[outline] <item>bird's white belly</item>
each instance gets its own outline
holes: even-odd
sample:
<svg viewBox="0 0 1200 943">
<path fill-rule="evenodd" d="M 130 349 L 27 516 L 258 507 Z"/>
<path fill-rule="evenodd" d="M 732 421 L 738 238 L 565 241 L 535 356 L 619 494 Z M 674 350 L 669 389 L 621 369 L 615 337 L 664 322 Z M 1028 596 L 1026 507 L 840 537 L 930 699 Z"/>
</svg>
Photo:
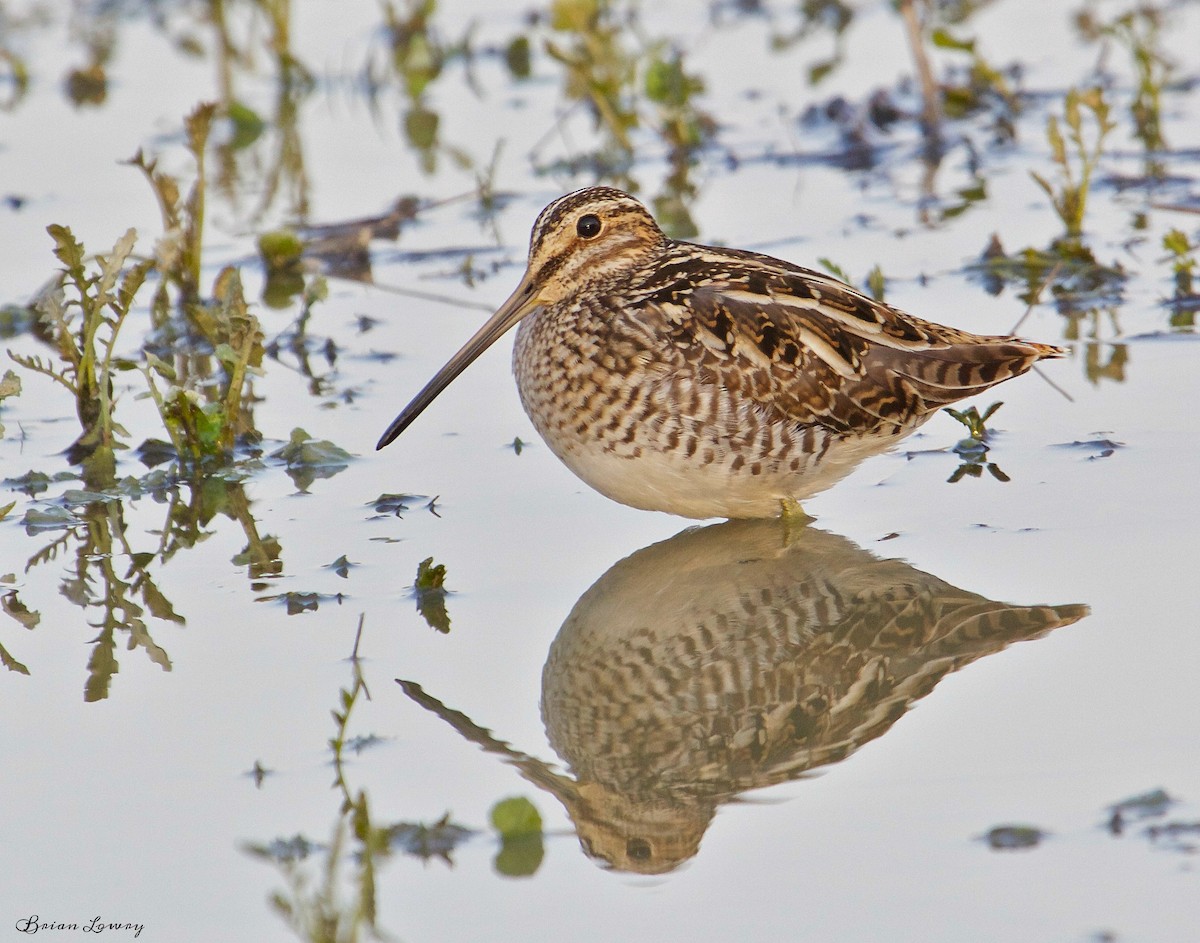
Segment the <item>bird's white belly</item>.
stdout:
<svg viewBox="0 0 1200 943">
<path fill-rule="evenodd" d="M 612 500 L 641 509 L 662 511 L 690 518 L 766 518 L 780 515 L 784 502 L 801 501 L 835 484 L 867 457 L 890 449 L 903 435 L 841 438 L 833 436 L 818 460 L 816 455 L 803 455 L 799 468 L 792 470 L 790 460 L 773 468 L 769 462 L 757 473 L 752 473 L 746 464 L 733 471 L 731 455 L 706 463 L 682 452 L 645 448 L 638 455 L 621 454 L 598 440 L 559 435 L 538 425 L 537 417 L 532 417 L 549 448 L 583 481 Z"/>
</svg>

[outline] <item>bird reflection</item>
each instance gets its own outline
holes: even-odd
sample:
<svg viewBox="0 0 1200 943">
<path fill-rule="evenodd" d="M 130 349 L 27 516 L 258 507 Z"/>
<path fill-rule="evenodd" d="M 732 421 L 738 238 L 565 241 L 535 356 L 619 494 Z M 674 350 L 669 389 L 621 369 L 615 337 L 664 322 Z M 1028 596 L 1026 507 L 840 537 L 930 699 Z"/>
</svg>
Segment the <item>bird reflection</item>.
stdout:
<svg viewBox="0 0 1200 943">
<path fill-rule="evenodd" d="M 579 599 L 551 646 L 542 676 L 542 714 L 550 744 L 569 769 L 569 776 L 505 743 L 410 682 L 399 682 L 409 696 L 450 723 L 460 734 L 515 766 L 528 781 L 554 795 L 566 808 L 586 852 L 610 868 L 639 873 L 666 873 L 693 857 L 717 808 L 749 790 L 797 779 L 810 770 L 839 761 L 887 730 L 948 673 L 1019 640 L 1036 638 L 1087 615 L 1087 606 L 1013 606 L 961 590 L 900 561 L 880 559 L 842 537 L 809 527 L 797 531 L 779 520 L 734 521 L 686 531 L 619 561 Z"/>
</svg>

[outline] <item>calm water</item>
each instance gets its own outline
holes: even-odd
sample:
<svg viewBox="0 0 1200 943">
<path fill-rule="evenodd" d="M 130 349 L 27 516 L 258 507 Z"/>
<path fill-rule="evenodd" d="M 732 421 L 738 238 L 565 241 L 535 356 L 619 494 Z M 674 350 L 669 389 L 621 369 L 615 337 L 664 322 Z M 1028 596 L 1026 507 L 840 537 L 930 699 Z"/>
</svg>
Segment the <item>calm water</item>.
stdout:
<svg viewBox="0 0 1200 943">
<path fill-rule="evenodd" d="M 878 262 L 892 303 L 933 319 L 984 332 L 1007 332 L 1026 310 L 1011 286 L 995 296 L 963 271 L 996 233 L 1007 250 L 1047 246 L 1062 227 L 1028 170 L 1056 179 L 1043 129 L 1068 87 L 1106 78 L 1115 121 L 1084 221 L 1092 251 L 1129 274 L 1120 296 L 1034 307 L 1021 333 L 1072 347 L 1071 357 L 1001 388 L 988 458 L 1008 479 L 957 472 L 963 428 L 947 415 L 806 505 L 814 525 L 689 523 L 620 507 L 585 489 L 537 441 L 509 377 L 507 340 L 482 358 L 386 453 L 372 452 L 379 431 L 518 280 L 530 223 L 549 198 L 595 180 L 596 155 L 620 150 L 564 92 L 564 70 L 541 46 L 547 36 L 569 53 L 576 38 L 480 3 L 441 3 L 420 43 L 471 46 L 425 85 L 392 71 L 377 4 L 295 3 L 292 48 L 315 78 L 308 93 L 280 91 L 259 16 L 237 7 L 229 30 L 255 61 L 230 67 L 233 94 L 267 122 L 249 145 L 212 151 L 203 283 L 235 263 L 255 300 L 263 284 L 253 237 L 282 222 L 329 223 L 383 214 L 405 193 L 423 200 L 416 222 L 370 244 L 371 280 L 333 278 L 308 323 L 307 358 L 288 346 L 299 307 L 254 308 L 281 349 L 255 381 L 255 423 L 274 452 L 297 426 L 357 456 L 297 483 L 277 459 L 195 487 L 144 484 L 136 497 L 78 494 L 79 480 L 50 482 L 36 497 L 14 489 L 0 531 L 5 674 L 0 684 L 0 938 L 25 939 L 28 918 L 69 927 L 39 929 L 38 940 L 76 940 L 92 920 L 142 926 L 139 940 L 366 939 L 364 888 L 372 889 L 378 930 L 402 940 L 754 940 L 1191 941 L 1200 934 L 1200 713 L 1197 709 L 1197 334 L 1162 302 L 1173 289 L 1161 236 L 1176 227 L 1196 242 L 1198 106 L 1191 41 L 1200 29 L 1195 5 L 1168 10 L 1160 51 L 1178 66 L 1163 99 L 1164 180 L 1152 182 L 1127 110 L 1136 81 L 1125 46 L 1082 43 L 1067 4 L 995 3 L 955 29 L 993 65 L 1021 64 L 1028 97 L 1013 144 L 997 146 L 986 114 L 946 126 L 950 149 L 930 184 L 913 123 L 865 130 L 870 165 L 851 168 L 838 126 L 804 114 L 840 95 L 857 108 L 879 87 L 910 109 L 911 58 L 891 7 L 862 9 L 840 42 L 824 31 L 787 45 L 801 24 L 790 4 L 739 15 L 732 5 L 657 4 L 615 39 L 630 54 L 663 40 L 707 86 L 693 102 L 716 121 L 716 139 L 675 177 L 649 101 L 623 178 L 664 214 L 684 205 L 702 240 L 759 249 L 809 265 L 826 256 L 859 280 Z M 151 189 L 125 161 L 140 147 L 189 180 L 181 118 L 221 89 L 213 27 L 198 8 L 79 8 L 32 4 L 0 11 L 0 45 L 27 64 L 31 84 L 0 115 L 0 302 L 23 305 L 56 271 L 46 224 L 66 223 L 94 252 L 134 225 L 146 253 L 162 231 Z M 72 401 L 49 380 L 22 372 L 23 393 L 3 406 L 3 476 L 71 471 L 62 453 L 78 433 Z M 512 795 L 532 801 L 544 836 L 501 847 L 489 810 Z M 63 78 L 89 58 L 109 45 L 104 101 L 72 105 Z M 134 445 L 163 431 L 134 373 L 117 409 Z M 412 587 L 420 562 L 446 566 L 448 633 Z M 1001 824 L 1048 832 L 1034 849 L 993 851 L 982 836 Z M 514 79 L 502 52 L 522 32 L 532 36 L 532 76 Z M 1125 810 L 1113 829 L 1112 805 L 1161 788 L 1177 801 Z M 331 761 L 344 692 L 355 692 L 339 767 Z M 814 89 L 807 71 L 839 50 L 845 61 Z M 24 331 L 5 346 L 49 358 L 50 349 Z M 148 469 L 127 451 L 120 474 L 142 478 Z M 497 194 L 490 213 L 480 213 L 480 179 Z M 939 52 L 938 74 L 968 57 Z M 125 329 L 135 355 L 145 321 Z"/>
</svg>

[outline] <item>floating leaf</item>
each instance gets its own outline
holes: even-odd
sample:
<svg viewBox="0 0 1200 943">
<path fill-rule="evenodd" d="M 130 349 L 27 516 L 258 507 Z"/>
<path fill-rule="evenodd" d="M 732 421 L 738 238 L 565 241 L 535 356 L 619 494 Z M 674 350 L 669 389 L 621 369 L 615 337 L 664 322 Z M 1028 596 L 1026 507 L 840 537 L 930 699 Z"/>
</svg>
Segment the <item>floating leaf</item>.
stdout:
<svg viewBox="0 0 1200 943">
<path fill-rule="evenodd" d="M 434 565 L 432 556 L 420 562 L 414 584 L 414 592 L 418 610 L 429 626 L 442 633 L 448 633 L 450 629 L 450 620 L 446 608 L 445 600 L 447 593 L 444 587 L 446 570 L 444 565 Z"/>
<path fill-rule="evenodd" d="M 490 822 L 503 840 L 541 834 L 543 829 L 542 820 L 536 806 L 525 797 L 511 797 L 498 801 L 490 810 Z"/>
<path fill-rule="evenodd" d="M 80 522 L 66 507 L 51 506 L 44 509 L 36 508 L 31 508 L 27 510 L 22 522 L 28 534 L 32 534 L 45 530 L 72 527 Z"/>
<path fill-rule="evenodd" d="M 76 476 L 71 472 L 61 472 L 52 477 L 42 472 L 31 470 L 23 475 L 17 477 L 4 479 L 3 484 L 12 489 L 26 494 L 32 497 L 47 490 L 51 482 L 65 480 L 73 480 Z"/>
<path fill-rule="evenodd" d="M 1048 833 L 1035 827 L 1022 825 L 1006 825 L 993 828 L 983 837 L 993 850 L 1013 850 L 1030 849 L 1038 846 Z"/>
<path fill-rule="evenodd" d="M 269 455 L 281 459 L 291 466 L 328 467 L 338 466 L 345 467 L 354 457 L 328 440 L 313 440 L 305 430 L 298 427 L 292 431 L 289 443 Z"/>
<path fill-rule="evenodd" d="M 225 113 L 233 128 L 233 135 L 230 145 L 235 150 L 243 149 L 258 139 L 266 128 L 266 122 L 252 109 L 240 101 L 230 101 L 225 109 Z"/>
</svg>

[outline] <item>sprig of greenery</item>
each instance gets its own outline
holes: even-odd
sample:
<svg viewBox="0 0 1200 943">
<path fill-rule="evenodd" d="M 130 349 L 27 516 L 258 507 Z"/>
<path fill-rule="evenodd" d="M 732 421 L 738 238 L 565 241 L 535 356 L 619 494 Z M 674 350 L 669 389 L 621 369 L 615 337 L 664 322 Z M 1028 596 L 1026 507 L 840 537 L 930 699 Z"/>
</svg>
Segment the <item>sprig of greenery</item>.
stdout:
<svg viewBox="0 0 1200 943">
<path fill-rule="evenodd" d="M 36 307 L 57 349 L 63 365 L 55 366 L 34 355 L 8 354 L 13 360 L 30 371 L 46 376 L 72 393 L 82 430 L 72 449 L 72 461 L 85 462 L 89 487 L 104 488 L 115 479 L 115 449 L 127 447 L 117 437 L 129 435 L 114 419 L 114 372 L 128 365 L 116 357 L 117 340 L 137 292 L 153 264 L 145 260 L 134 264 L 121 274 L 136 242 L 136 230 L 130 229 L 120 238 L 107 256 L 96 256 L 97 271 L 89 272 L 84 249 L 67 226 L 51 225 L 47 229 L 55 243 L 55 254 L 64 267 L 58 283 L 38 300 Z M 66 288 L 73 290 L 74 297 L 67 297 Z"/>
<path fill-rule="evenodd" d="M 1065 95 L 1063 120 L 1066 126 L 1065 137 L 1058 118 L 1053 114 L 1048 117 L 1046 132 L 1053 162 L 1058 168 L 1057 186 L 1037 171 L 1030 171 L 1032 177 L 1049 198 L 1064 227 L 1067 242 L 1078 243 L 1083 235 L 1083 222 L 1092 178 L 1101 158 L 1106 137 L 1117 125 L 1109 116 L 1109 108 L 1102 89 L 1097 87 L 1084 90 L 1072 89 Z M 1090 113 L 1094 127 L 1090 144 L 1085 131 L 1085 112 Z"/>
<path fill-rule="evenodd" d="M 1193 275 L 1200 266 L 1197 255 L 1200 250 L 1200 241 L 1193 243 L 1183 231 L 1173 228 L 1163 236 L 1163 247 L 1169 254 L 1174 278 L 1176 298 L 1191 297 L 1194 293 Z"/>
</svg>

